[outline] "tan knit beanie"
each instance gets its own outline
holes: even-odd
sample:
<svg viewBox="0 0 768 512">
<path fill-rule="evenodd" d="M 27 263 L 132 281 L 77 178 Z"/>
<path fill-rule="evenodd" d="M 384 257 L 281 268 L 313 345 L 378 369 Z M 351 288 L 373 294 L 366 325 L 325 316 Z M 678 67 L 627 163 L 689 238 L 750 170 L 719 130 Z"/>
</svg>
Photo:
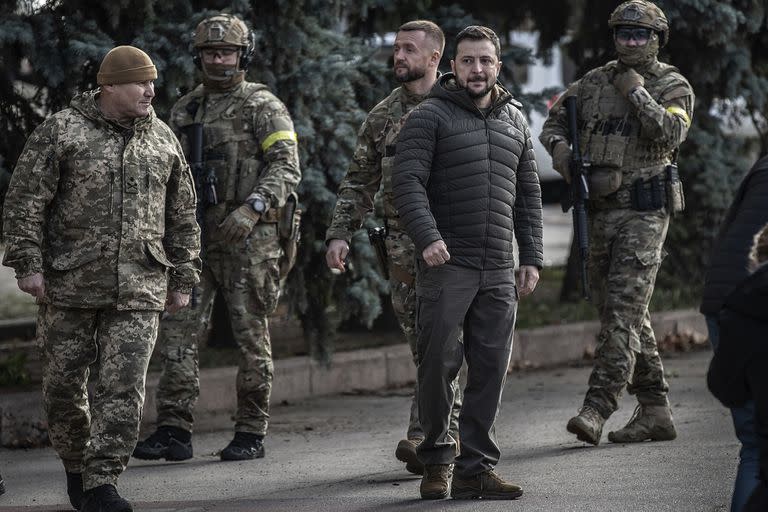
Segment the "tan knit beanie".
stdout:
<svg viewBox="0 0 768 512">
<path fill-rule="evenodd" d="M 104 58 L 101 64 L 97 77 L 97 81 L 98 85 L 109 85 L 153 80 L 157 78 L 157 70 L 149 56 L 144 51 L 132 46 L 118 46 L 109 51 Z"/>
</svg>

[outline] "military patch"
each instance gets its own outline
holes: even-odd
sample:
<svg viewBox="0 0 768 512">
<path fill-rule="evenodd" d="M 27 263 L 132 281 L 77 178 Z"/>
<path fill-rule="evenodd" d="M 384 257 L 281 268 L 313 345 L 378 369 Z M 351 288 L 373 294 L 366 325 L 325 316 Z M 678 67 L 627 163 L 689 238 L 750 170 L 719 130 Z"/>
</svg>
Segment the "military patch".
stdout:
<svg viewBox="0 0 768 512">
<path fill-rule="evenodd" d="M 642 18 L 643 14 L 644 14 L 643 10 L 640 6 L 635 4 L 631 4 L 625 8 L 621 16 L 621 21 L 636 21 Z"/>
<path fill-rule="evenodd" d="M 127 194 L 138 194 L 138 180 L 133 176 L 127 176 L 125 179 L 125 187 L 124 192 Z"/>
</svg>

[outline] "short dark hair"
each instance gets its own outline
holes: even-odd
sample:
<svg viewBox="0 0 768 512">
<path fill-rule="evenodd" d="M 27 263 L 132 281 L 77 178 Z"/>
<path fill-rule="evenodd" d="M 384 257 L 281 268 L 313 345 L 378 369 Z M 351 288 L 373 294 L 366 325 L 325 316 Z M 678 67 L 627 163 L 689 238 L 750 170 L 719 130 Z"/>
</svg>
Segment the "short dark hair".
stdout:
<svg viewBox="0 0 768 512">
<path fill-rule="evenodd" d="M 422 31 L 428 37 L 438 44 L 438 50 L 442 56 L 445 44 L 445 36 L 441 28 L 436 24 L 428 20 L 414 20 L 405 23 L 398 28 L 398 32 Z"/>
<path fill-rule="evenodd" d="M 476 25 L 471 25 L 460 31 L 456 37 L 454 49 L 454 56 L 458 54 L 458 46 L 460 42 L 467 39 L 476 41 L 483 40 L 488 40 L 492 42 L 496 52 L 496 55 L 500 60 L 501 56 L 500 42 L 499 38 L 494 31 L 487 27 Z"/>
</svg>

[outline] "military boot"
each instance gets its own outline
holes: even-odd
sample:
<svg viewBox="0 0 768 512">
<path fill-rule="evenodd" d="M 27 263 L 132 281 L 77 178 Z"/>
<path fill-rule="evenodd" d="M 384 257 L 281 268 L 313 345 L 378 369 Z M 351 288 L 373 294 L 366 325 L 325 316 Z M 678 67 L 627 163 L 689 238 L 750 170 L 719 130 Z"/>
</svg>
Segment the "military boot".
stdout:
<svg viewBox="0 0 768 512">
<path fill-rule="evenodd" d="M 423 440 L 423 438 L 414 438 L 410 439 L 403 439 L 398 444 L 395 453 L 396 458 L 400 461 L 406 463 L 406 470 L 411 473 L 419 475 L 422 475 L 424 471 L 424 466 L 418 458 L 416 452 L 416 448 Z"/>
<path fill-rule="evenodd" d="M 627 443 L 642 442 L 647 440 L 656 441 L 666 441 L 675 439 L 677 435 L 672 416 L 671 411 L 668 405 L 646 405 L 640 404 L 636 408 L 632 417 L 626 426 L 619 430 L 608 434 L 609 441 L 616 443 Z"/>
<path fill-rule="evenodd" d="M 508 500 L 515 499 L 523 495 L 522 487 L 512 483 L 506 482 L 501 478 L 491 469 L 468 478 L 454 477 L 451 488 L 451 497 L 454 499 L 483 499 Z"/>
<path fill-rule="evenodd" d="M 133 457 L 144 460 L 155 460 L 163 458 L 168 461 L 181 461 L 189 459 L 193 456 L 193 450 L 191 442 L 191 433 L 181 428 L 166 426 L 159 426 L 156 431 L 143 441 L 138 442 L 133 452 Z"/>
<path fill-rule="evenodd" d="M 67 491 L 71 505 L 76 510 L 80 510 L 82 504 L 84 492 L 83 487 L 82 473 L 75 473 L 66 471 L 67 487 Z"/>
<path fill-rule="evenodd" d="M 567 431 L 576 435 L 578 440 L 595 445 L 599 444 L 604 424 L 606 420 L 596 409 L 588 405 L 584 405 L 581 409 L 577 416 L 570 419 L 567 424 Z"/>
<path fill-rule="evenodd" d="M 424 466 L 424 475 L 420 487 L 421 499 L 443 499 L 448 496 L 453 467 L 453 464 L 428 464 Z"/>
<path fill-rule="evenodd" d="M 80 512 L 133 512 L 133 508 L 129 502 L 121 497 L 114 486 L 110 484 L 105 484 L 89 490 L 85 492 L 82 505 Z"/>
<path fill-rule="evenodd" d="M 221 451 L 220 456 L 221 460 L 249 460 L 259 458 L 265 457 L 265 450 L 263 444 L 263 437 L 257 434 L 241 432 L 236 432 L 232 441 Z"/>
</svg>

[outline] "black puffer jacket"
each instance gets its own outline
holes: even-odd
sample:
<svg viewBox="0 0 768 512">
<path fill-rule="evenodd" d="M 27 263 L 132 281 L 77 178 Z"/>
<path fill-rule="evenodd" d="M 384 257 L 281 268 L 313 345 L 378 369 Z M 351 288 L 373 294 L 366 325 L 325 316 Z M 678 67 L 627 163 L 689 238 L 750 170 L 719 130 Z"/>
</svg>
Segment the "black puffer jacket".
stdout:
<svg viewBox="0 0 768 512">
<path fill-rule="evenodd" d="M 700 310 L 704 315 L 716 315 L 720 310 L 726 297 L 740 281 L 748 276 L 748 257 L 755 235 L 768 221 L 768 157 L 764 157 L 757 161 L 740 186 L 727 213 L 713 246 L 709 267 L 706 273 L 703 294 L 703 299 Z"/>
<path fill-rule="evenodd" d="M 444 240 L 451 255 L 450 264 L 484 270 L 514 267 L 512 248 L 513 238 L 517 238 L 521 265 L 543 266 L 541 195 L 529 130 L 518 104 L 504 87 L 497 83 L 492 106 L 487 115 L 479 110 L 464 89 L 457 88 L 453 73 L 443 75 L 431 92 L 430 96 L 411 112 L 399 134 L 393 179 L 394 202 L 407 232 L 414 242 L 420 255 L 427 246 L 440 239 Z"/>
</svg>

